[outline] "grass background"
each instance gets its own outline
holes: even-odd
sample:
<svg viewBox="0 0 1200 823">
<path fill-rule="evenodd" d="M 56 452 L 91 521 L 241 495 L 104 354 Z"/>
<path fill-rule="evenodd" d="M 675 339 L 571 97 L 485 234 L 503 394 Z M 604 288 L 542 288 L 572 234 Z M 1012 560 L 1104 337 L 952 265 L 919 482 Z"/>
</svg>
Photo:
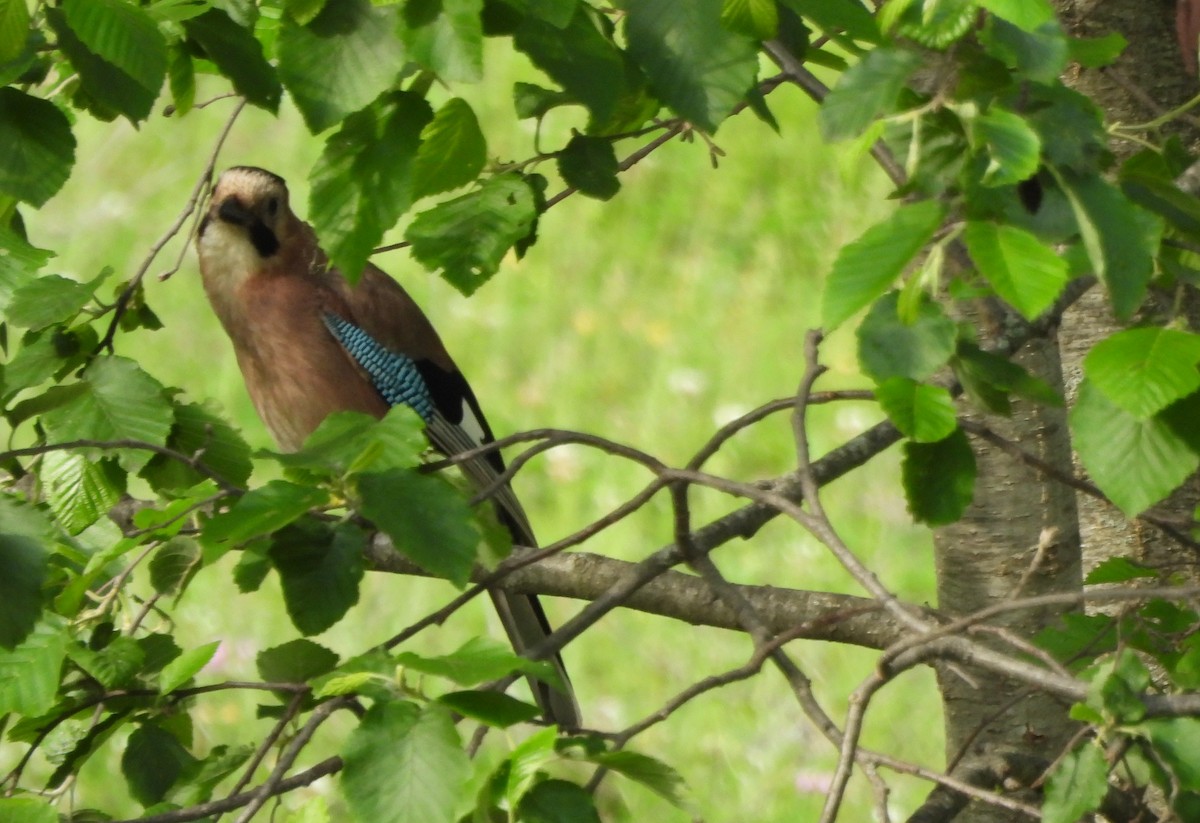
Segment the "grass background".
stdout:
<svg viewBox="0 0 1200 823">
<path fill-rule="evenodd" d="M 786 86 L 769 96 L 780 134 L 745 112 L 724 124 L 714 140 L 726 154 L 714 171 L 703 141 L 670 143 L 622 177 L 622 192 L 608 204 L 573 196 L 542 217 L 539 240 L 522 262 L 509 258 L 499 276 L 468 300 L 398 250 L 375 258 L 421 302 L 472 383 L 497 433 L 547 426 L 600 433 L 681 465 L 722 423 L 767 400 L 793 392 L 801 374 L 803 333 L 818 323 L 822 280 L 838 248 L 888 211 L 886 183 L 858 146 L 825 146 L 817 135 L 814 105 Z M 676 810 L 642 788 L 610 778 L 599 800 L 607 821 L 791 821 L 815 819 L 837 755 L 803 717 L 778 673 L 768 670 L 752 680 L 707 694 L 636 740 L 633 748 L 662 757 L 684 775 L 695 803 L 692 812 Z M 86 279 L 108 264 L 126 279 L 181 209 L 233 104 L 226 99 L 182 118 L 154 117 L 140 128 L 79 121 L 78 167 L 63 192 L 29 221 L 32 241 L 61 252 L 48 270 Z M 746 637 L 619 609 L 565 651 L 586 719 L 594 728 L 619 729 L 653 711 L 689 683 L 744 663 L 752 648 Z M 148 278 L 148 298 L 166 328 L 122 337 L 117 350 L 137 359 L 163 383 L 218 402 L 255 446 L 271 445 L 244 392 L 231 350 L 201 292 L 194 252 L 187 248 L 181 272 L 166 282 Z M 890 454 L 828 488 L 825 503 L 848 542 L 894 591 L 916 602 L 933 600 L 933 571 L 928 534 L 911 526 L 896 480 L 897 456 Z M 255 594 L 239 595 L 229 579 L 230 561 L 202 572 L 175 611 L 181 641 L 223 643 L 204 679 L 253 678 L 256 652 L 296 636 L 271 581 Z M 595 452 L 565 447 L 536 460 L 517 478 L 517 488 L 543 541 L 555 540 L 605 513 L 645 483 L 641 470 Z M 748 543 L 732 543 L 714 555 L 725 574 L 734 581 L 862 594 L 826 551 L 796 527 L 776 521 Z M 297 212 L 307 210 L 306 174 L 322 148 L 286 101 L 279 117 L 248 109 L 239 120 L 217 166 L 259 164 L 289 179 Z M 933 677 L 913 671 L 885 690 L 869 713 L 864 744 L 925 764 L 940 762 L 942 730 Z M 343 622 L 316 639 L 346 656 L 390 636 L 452 595 L 446 584 L 378 575 L 366 580 L 361 601 Z M 533 153 L 532 125 L 514 120 L 507 88 L 530 69 L 492 54 L 485 85 L 461 90 L 479 113 L 493 159 L 522 160 Z M 709 466 L 742 481 L 777 476 L 794 466 L 794 449 L 785 415 L 734 439 Z M 835 718 L 844 716 L 848 694 L 871 671 L 874 653 L 799 641 L 789 647 Z M 269 726 L 254 719 L 254 700 L 224 694 L 207 697 L 193 708 L 198 746 L 256 741 Z M 670 541 L 670 516 L 663 499 L 591 541 L 584 549 L 634 561 Z M 122 743 L 117 738 L 85 768 L 75 802 L 138 811 L 115 775 Z M 860 402 L 815 409 L 812 436 L 817 456 L 878 419 L 877 408 Z M 474 634 L 502 632 L 481 602 L 413 642 L 425 654 L 449 651 Z M 841 330 L 823 348 L 831 372 L 818 387 L 859 386 L 851 334 Z M 340 818 L 332 779 L 289 795 L 274 820 L 290 820 L 320 798 Z M 912 809 L 929 787 L 888 774 L 895 810 Z M 864 780 L 855 777 L 842 820 L 869 820 L 872 797 Z M 545 125 L 541 146 L 554 148 L 582 118 L 566 109 Z M 731 510 L 737 502 L 696 491 L 697 523 Z M 300 766 L 326 756 L 350 724 L 331 723 Z M 552 600 L 547 610 L 560 623 L 580 604 Z M 178 237 L 150 271 L 161 272 L 184 248 Z M 511 743 L 493 734 L 484 763 Z M 0 766 L 17 753 L 0 749 Z"/>
</svg>

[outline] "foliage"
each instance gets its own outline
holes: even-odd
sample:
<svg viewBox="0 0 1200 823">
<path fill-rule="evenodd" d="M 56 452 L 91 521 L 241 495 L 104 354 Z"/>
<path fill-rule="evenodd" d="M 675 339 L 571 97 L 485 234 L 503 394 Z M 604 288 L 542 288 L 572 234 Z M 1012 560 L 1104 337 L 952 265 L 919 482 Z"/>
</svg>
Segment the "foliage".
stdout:
<svg viewBox="0 0 1200 823">
<path fill-rule="evenodd" d="M 891 0 L 875 15 L 854 0 L 626 0 L 609 9 L 578 0 L 519 0 L 218 2 L 77 0 L 35 7 L 9 0 L 0 7 L 0 342 L 5 350 L 0 396 L 13 447 L 0 456 L 6 481 L 0 509 L 0 710 L 8 740 L 36 750 L 55 737 L 49 791 L 66 785 L 98 751 L 118 745 L 128 794 L 150 814 L 170 813 L 233 794 L 258 773 L 262 753 L 197 741 L 192 713 L 207 691 L 244 686 L 203 682 L 215 645 L 181 649 L 170 632 L 148 629 L 147 617 L 230 551 L 239 552 L 233 585 L 252 591 L 274 574 L 296 631 L 309 637 L 336 625 L 357 602 L 375 527 L 414 567 L 465 588 L 477 564 L 495 561 L 491 527 L 453 484 L 423 471 L 421 421 L 403 409 L 378 422 L 349 415 L 330 418 L 299 453 L 258 455 L 283 475 L 250 489 L 251 451 L 229 423 L 112 351 L 115 336 L 138 337 L 160 325 L 140 287 L 145 268 L 110 290 L 108 269 L 81 283 L 48 271 L 54 253 L 29 244 L 23 226 L 72 176 L 78 118 L 144 123 L 165 96 L 178 116 L 201 117 L 198 75 L 216 75 L 243 103 L 274 113 L 286 93 L 324 149 L 311 172 L 308 214 L 334 264 L 353 277 L 402 218 L 412 258 L 468 296 L 537 241 L 540 215 L 570 191 L 605 201 L 620 194 L 624 147 L 644 137 L 711 139 L 725 119 L 746 108 L 773 128 L 769 92 L 806 64 L 840 72 L 820 111 L 826 139 L 881 139 L 880 152 L 906 158 L 894 171 L 901 206 L 839 252 L 823 296 L 822 318 L 829 331 L 856 318 L 860 368 L 904 443 L 903 487 L 913 519 L 934 526 L 957 521 L 970 503 L 978 472 L 971 432 L 957 420 L 959 393 L 989 413 L 1005 414 L 1014 395 L 1053 405 L 1063 398 L 1004 357 L 1003 342 L 955 317 L 964 302 L 986 296 L 1006 305 L 1022 333 L 1094 276 L 1105 288 L 1115 317 L 1132 325 L 1093 348 L 1069 421 L 1080 459 L 1103 494 L 1131 518 L 1164 499 L 1200 466 L 1200 337 L 1176 324 L 1136 323 L 1150 288 L 1181 289 L 1197 280 L 1200 202 L 1174 183 L 1191 159 L 1176 141 L 1142 138 L 1147 148 L 1118 164 L 1100 110 L 1058 80 L 1069 60 L 1104 66 L 1120 53 L 1120 38 L 1080 41 L 1066 36 L 1047 1 Z M 269 788 L 241 804 L 261 808 L 327 716 L 345 708 L 358 718 L 338 757 L 299 774 L 312 779 L 339 769 L 346 808 L 356 820 L 597 819 L 593 795 L 571 781 L 571 764 L 589 764 L 640 783 L 675 805 L 688 805 L 677 775 L 664 761 L 624 749 L 627 738 L 542 730 L 509 747 L 497 764 L 472 762 L 455 715 L 501 730 L 529 720 L 534 708 L 486 688 L 492 680 L 549 669 L 481 639 L 441 658 L 384 646 L 345 660 L 312 640 L 295 639 L 260 654 L 257 690 L 280 699 L 260 708 L 279 723 L 261 750 L 279 749 Z M 1077 621 L 1039 641 L 1075 671 L 1081 695 L 1072 712 L 1090 728 L 1047 774 L 1044 819 L 1065 822 L 1100 808 L 1117 750 L 1181 812 L 1200 804 L 1197 721 L 1174 709 L 1148 713 L 1149 657 L 1166 672 L 1165 693 L 1197 688 L 1192 610 L 1158 599 L 1120 616 Z M 545 78 L 510 89 L 516 115 L 535 125 L 526 160 L 496 160 L 473 108 L 455 88 L 488 82 L 488 41 L 522 54 Z M 14 819 L 54 819 L 50 798 L 24 779 L 25 760 L 10 773 L 0 810 Z M 543 146 L 540 126 L 566 108 L 584 119 L 559 145 Z M 1138 568 L 1107 566 L 1105 583 L 1141 577 Z M 765 54 L 783 66 L 783 78 L 761 77 Z M 125 585 L 145 574 L 150 594 Z M 568 188 L 549 197 L 552 178 Z"/>
</svg>

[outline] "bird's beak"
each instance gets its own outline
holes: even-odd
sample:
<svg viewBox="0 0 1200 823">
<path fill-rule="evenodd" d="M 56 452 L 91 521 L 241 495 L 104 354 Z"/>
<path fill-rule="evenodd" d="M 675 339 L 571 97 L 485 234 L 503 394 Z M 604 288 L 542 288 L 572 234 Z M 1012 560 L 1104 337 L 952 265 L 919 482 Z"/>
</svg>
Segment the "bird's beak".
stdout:
<svg viewBox="0 0 1200 823">
<path fill-rule="evenodd" d="M 253 221 L 253 215 L 234 197 L 228 197 L 219 206 L 217 212 L 218 216 L 224 221 L 236 225 L 247 226 Z"/>
</svg>

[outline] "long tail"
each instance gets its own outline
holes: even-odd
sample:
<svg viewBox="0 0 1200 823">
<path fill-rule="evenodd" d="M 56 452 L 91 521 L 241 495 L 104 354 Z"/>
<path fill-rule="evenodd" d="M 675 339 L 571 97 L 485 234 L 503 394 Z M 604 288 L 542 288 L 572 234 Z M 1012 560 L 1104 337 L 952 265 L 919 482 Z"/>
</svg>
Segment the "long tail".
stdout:
<svg viewBox="0 0 1200 823">
<path fill-rule="evenodd" d="M 528 595 L 513 595 L 501 590 L 492 589 L 489 593 L 505 630 L 515 650 L 522 655 L 542 642 L 552 631 L 537 596 Z M 579 728 L 581 724 L 580 712 L 567 671 L 560 656 L 556 653 L 550 660 L 566 691 L 561 691 L 547 683 L 534 678 L 528 678 L 535 699 L 547 720 L 567 729 Z"/>
</svg>

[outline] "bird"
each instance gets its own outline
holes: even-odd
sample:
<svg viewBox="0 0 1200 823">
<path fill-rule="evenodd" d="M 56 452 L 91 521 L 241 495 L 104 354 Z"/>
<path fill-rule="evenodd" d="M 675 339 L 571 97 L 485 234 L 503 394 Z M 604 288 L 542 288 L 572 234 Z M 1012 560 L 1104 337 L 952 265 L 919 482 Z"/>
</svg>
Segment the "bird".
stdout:
<svg viewBox="0 0 1200 823">
<path fill-rule="evenodd" d="M 351 284 L 321 250 L 314 229 L 293 212 L 285 179 L 269 171 L 251 166 L 233 166 L 219 176 L 197 231 L 196 243 L 203 286 L 210 304 L 230 339 L 253 406 L 282 451 L 295 451 L 331 412 L 355 411 L 381 417 L 394 405 L 408 404 L 424 419 L 426 435 L 434 448 L 449 457 L 495 440 L 473 390 L 455 364 L 427 316 L 398 282 L 369 262 L 356 284 Z M 537 597 L 511 594 L 494 588 L 488 591 L 514 649 L 522 655 L 538 645 L 552 631 Z M 565 690 L 531 679 L 533 694 L 547 720 L 567 729 L 580 727 L 580 710 L 560 656 L 551 659 Z M 498 517 L 518 546 L 535 547 L 537 543 L 526 514 L 508 483 L 493 496 Z M 505 466 L 497 450 L 461 464 L 466 476 L 477 489 L 491 486 Z"/>
</svg>

